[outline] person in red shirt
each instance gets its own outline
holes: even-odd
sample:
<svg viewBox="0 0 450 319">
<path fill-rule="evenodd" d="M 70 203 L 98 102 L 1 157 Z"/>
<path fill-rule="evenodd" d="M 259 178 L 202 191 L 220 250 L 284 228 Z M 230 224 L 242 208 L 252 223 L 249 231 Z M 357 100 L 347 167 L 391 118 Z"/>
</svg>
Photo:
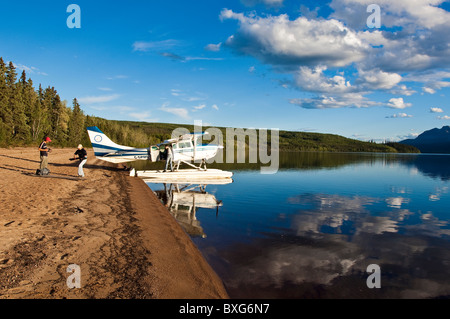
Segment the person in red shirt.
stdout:
<svg viewBox="0 0 450 319">
<path fill-rule="evenodd" d="M 48 163 L 48 154 L 51 150 L 48 146 L 47 144 L 53 141 L 48 137 L 46 137 L 42 142 L 39 147 L 40 155 L 40 174 L 42 175 L 46 169 L 48 172 L 48 167 L 47 169 Z"/>
</svg>

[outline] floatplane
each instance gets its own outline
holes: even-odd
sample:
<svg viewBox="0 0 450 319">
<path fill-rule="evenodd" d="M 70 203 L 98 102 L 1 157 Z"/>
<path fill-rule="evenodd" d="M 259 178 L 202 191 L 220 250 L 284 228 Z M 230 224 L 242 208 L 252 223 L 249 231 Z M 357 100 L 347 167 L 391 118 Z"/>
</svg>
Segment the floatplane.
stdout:
<svg viewBox="0 0 450 319">
<path fill-rule="evenodd" d="M 222 179 L 230 179 L 234 173 L 217 169 L 208 169 L 206 166 L 207 160 L 214 158 L 223 146 L 200 143 L 201 137 L 208 134 L 207 132 L 185 134 L 173 139 L 166 140 L 162 143 L 145 148 L 135 148 L 116 144 L 97 127 L 88 127 L 87 129 L 91 143 L 93 147 L 96 158 L 105 161 L 118 164 L 142 160 L 156 162 L 164 160 L 162 149 L 167 145 L 172 148 L 174 168 L 173 171 L 164 172 L 159 170 L 151 170 L 137 171 L 133 169 L 130 171 L 130 175 L 152 180 L 152 182 L 187 182 L 194 181 L 204 183 L 211 180 Z M 185 164 L 193 168 L 191 169 L 180 169 L 180 164 Z M 191 163 L 199 163 L 198 167 Z"/>
</svg>

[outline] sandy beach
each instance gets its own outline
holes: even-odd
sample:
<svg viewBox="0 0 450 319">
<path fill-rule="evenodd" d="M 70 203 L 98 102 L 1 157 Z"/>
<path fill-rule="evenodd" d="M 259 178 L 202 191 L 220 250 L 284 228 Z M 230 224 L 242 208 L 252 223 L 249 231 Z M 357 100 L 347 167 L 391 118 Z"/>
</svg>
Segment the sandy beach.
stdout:
<svg viewBox="0 0 450 319">
<path fill-rule="evenodd" d="M 187 235 L 144 182 L 138 178 L 130 176 L 123 168 L 94 159 L 92 150 L 88 149 L 89 158 L 85 168 L 86 178 L 79 180 L 77 176 L 77 162 L 68 161 L 76 149 L 53 149 L 49 157 L 49 167 L 52 177 L 45 178 L 34 176 L 39 164 L 39 153 L 36 148 L 16 148 L 12 149 L 0 149 L 0 299 L 83 299 L 87 298 L 156 299 L 220 299 L 229 298 L 222 282 Z M 80 266 L 81 288 L 68 289 L 67 280 L 71 273 L 67 272 L 68 266 L 73 264 Z"/>
</svg>

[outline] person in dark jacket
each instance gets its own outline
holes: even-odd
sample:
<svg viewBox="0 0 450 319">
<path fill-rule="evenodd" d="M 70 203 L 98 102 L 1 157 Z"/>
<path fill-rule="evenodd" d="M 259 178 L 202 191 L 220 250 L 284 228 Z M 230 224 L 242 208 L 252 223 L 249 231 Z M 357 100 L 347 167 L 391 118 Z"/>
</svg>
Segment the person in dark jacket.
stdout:
<svg viewBox="0 0 450 319">
<path fill-rule="evenodd" d="M 85 177 L 83 169 L 84 164 L 87 162 L 87 152 L 83 147 L 81 144 L 79 144 L 77 150 L 74 154 L 74 159 L 78 158 L 80 161 L 80 163 L 78 167 L 78 176 L 83 178 Z"/>
<path fill-rule="evenodd" d="M 39 147 L 40 155 L 40 167 L 39 171 L 42 176 L 48 169 L 47 167 L 48 165 L 48 154 L 51 150 L 48 146 L 47 144 L 53 141 L 48 137 L 45 137 Z"/>
</svg>

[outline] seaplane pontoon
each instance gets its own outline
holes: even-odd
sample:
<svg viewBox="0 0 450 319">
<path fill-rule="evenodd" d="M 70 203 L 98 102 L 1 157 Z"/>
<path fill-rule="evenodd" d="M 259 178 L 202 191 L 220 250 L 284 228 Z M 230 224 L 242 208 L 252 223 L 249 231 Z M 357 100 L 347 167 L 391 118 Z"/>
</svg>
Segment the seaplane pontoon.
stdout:
<svg viewBox="0 0 450 319">
<path fill-rule="evenodd" d="M 175 182 L 198 181 L 196 180 L 206 181 L 218 179 L 230 179 L 234 173 L 217 169 L 208 169 L 206 166 L 207 160 L 215 157 L 219 149 L 223 149 L 223 146 L 211 144 L 201 144 L 201 137 L 207 134 L 207 132 L 186 134 L 182 135 L 177 138 L 167 140 L 157 145 L 151 146 L 148 148 L 135 148 L 116 144 L 97 127 L 88 127 L 87 129 L 94 151 L 96 157 L 101 160 L 113 163 L 124 163 L 142 160 L 156 162 L 164 160 L 162 149 L 167 145 L 172 148 L 174 170 L 166 172 L 159 170 L 151 170 L 137 171 L 133 169 L 130 171 L 130 175 L 148 179 L 152 179 L 156 182 L 160 181 Z M 180 169 L 180 164 L 185 164 L 193 168 L 191 169 Z M 191 163 L 199 163 L 198 167 Z"/>
</svg>

